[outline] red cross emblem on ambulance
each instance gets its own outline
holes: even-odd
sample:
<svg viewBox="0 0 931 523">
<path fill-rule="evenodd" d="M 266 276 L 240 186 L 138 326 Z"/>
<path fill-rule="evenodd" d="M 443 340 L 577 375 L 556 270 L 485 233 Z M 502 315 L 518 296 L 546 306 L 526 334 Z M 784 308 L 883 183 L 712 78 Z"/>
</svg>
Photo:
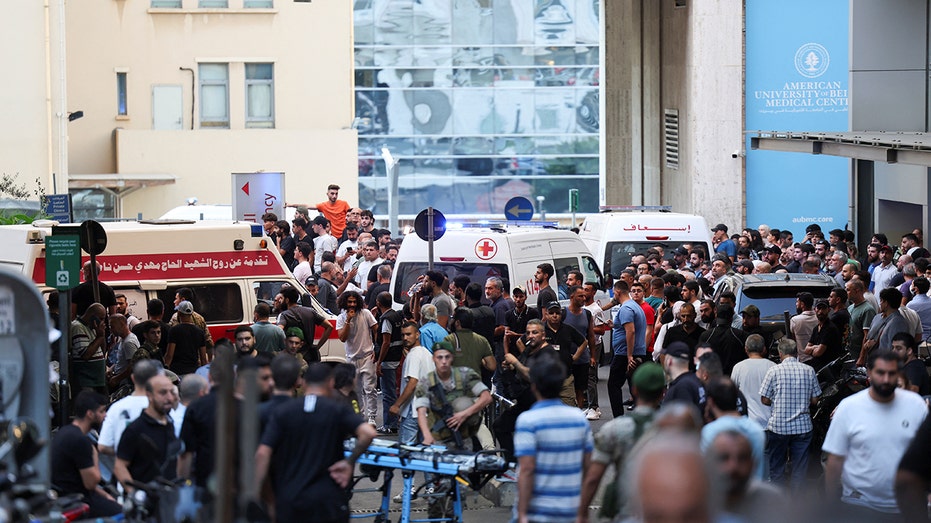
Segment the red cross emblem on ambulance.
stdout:
<svg viewBox="0 0 931 523">
<path fill-rule="evenodd" d="M 491 238 L 482 238 L 475 244 L 475 253 L 478 258 L 482 260 L 488 260 L 494 257 L 498 249 L 496 243 Z"/>
</svg>

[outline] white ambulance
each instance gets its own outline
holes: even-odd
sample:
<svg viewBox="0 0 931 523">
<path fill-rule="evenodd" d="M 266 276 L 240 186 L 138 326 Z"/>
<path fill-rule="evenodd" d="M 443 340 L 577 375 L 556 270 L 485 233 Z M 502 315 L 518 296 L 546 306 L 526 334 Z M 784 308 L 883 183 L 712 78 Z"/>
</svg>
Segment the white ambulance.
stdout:
<svg viewBox="0 0 931 523">
<path fill-rule="evenodd" d="M 146 318 L 146 304 L 149 299 L 159 298 L 166 304 L 166 317 L 170 317 L 177 289 L 186 287 L 194 291 L 194 310 L 203 315 L 214 340 L 224 337 L 232 339 L 236 326 L 253 324 L 253 309 L 260 300 L 271 305 L 281 286 L 287 283 L 303 291 L 303 285 L 294 278 L 260 224 L 229 221 L 155 221 L 102 223 L 108 239 L 105 251 L 96 258 L 101 265 L 100 280 L 112 287 L 117 294 L 125 294 L 132 314 L 142 319 Z M 0 226 L 0 265 L 22 273 L 46 293 L 52 289 L 45 284 L 46 272 L 44 237 L 52 233 L 53 222 L 45 221 L 29 225 Z M 329 341 L 321 349 L 322 361 L 345 362 L 345 351 L 334 330 Z M 314 301 L 315 309 L 335 324 L 335 317 Z M 90 257 L 82 252 L 82 263 Z M 323 328 L 317 327 L 317 336 L 322 335 Z"/>
<path fill-rule="evenodd" d="M 581 226 L 579 236 L 594 254 L 603 272 L 617 277 L 629 264 L 632 256 L 636 254 L 643 254 L 651 247 L 658 244 L 664 248 L 665 257 L 671 259 L 673 250 L 685 244 L 702 247 L 708 259 L 713 253 L 710 230 L 704 218 L 700 216 L 669 212 L 669 207 L 655 207 L 602 207 L 602 213 L 588 216 Z"/>
<path fill-rule="evenodd" d="M 553 265 L 556 272 L 549 285 L 555 290 L 560 288 L 570 270 L 578 270 L 583 274 L 584 280 L 602 283 L 602 276 L 595 259 L 577 235 L 571 231 L 556 229 L 553 223 L 531 223 L 516 225 L 514 221 L 498 224 L 467 224 L 447 223 L 447 229 L 442 238 L 434 242 L 434 269 L 445 273 L 450 281 L 461 275 L 469 276 L 471 282 L 483 285 L 488 277 L 495 276 L 507 279 L 511 287 L 522 286 L 528 294 L 527 304 L 535 307 L 539 286 L 535 283 L 534 274 L 538 265 L 545 262 Z M 390 291 L 398 309 L 410 300 L 409 290 L 428 269 L 428 243 L 414 234 L 408 234 L 401 244 L 392 277 Z"/>
</svg>

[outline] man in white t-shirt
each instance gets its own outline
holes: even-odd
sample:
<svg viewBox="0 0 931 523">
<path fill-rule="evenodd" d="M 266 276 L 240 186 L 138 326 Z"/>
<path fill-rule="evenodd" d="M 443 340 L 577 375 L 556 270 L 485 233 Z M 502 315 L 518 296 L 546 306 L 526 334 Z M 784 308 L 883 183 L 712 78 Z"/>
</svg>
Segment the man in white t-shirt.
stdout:
<svg viewBox="0 0 931 523">
<path fill-rule="evenodd" d="M 100 430 L 98 441 L 98 449 L 104 460 L 109 462 L 109 467 L 102 467 L 100 471 L 112 470 L 114 458 L 122 435 L 126 427 L 140 415 L 149 406 L 149 400 L 146 394 L 145 387 L 146 382 L 154 376 L 163 373 L 156 360 L 142 359 L 134 365 L 131 376 L 134 386 L 133 393 L 113 403 L 109 408 L 105 419 Z"/>
<path fill-rule="evenodd" d="M 375 333 L 374 328 L 377 322 L 371 312 L 364 308 L 361 295 L 353 291 L 345 291 L 338 300 L 338 306 L 341 310 L 336 321 L 336 328 L 340 341 L 344 342 L 347 361 L 356 366 L 358 379 L 357 384 L 357 392 L 361 403 L 360 408 L 362 414 L 372 426 L 376 426 L 377 396 L 375 392 L 377 375 L 375 367 L 373 337 Z"/>
<path fill-rule="evenodd" d="M 340 243 L 336 253 L 336 263 L 340 265 L 347 272 L 351 270 L 353 262 L 357 259 L 356 255 L 359 251 L 359 232 L 357 226 L 353 224 L 347 224 L 345 231 L 347 239 Z"/>
<path fill-rule="evenodd" d="M 360 287 L 366 293 L 368 289 L 368 273 L 373 266 L 382 264 L 385 261 L 379 257 L 378 242 L 371 240 L 362 244 L 362 249 L 363 257 L 361 261 L 357 260 L 353 263 L 358 263 L 356 275 L 353 282 Z"/>
<path fill-rule="evenodd" d="M 747 399 L 748 417 L 760 424 L 764 429 L 767 425 L 773 408 L 769 405 L 763 404 L 758 393 L 768 370 L 777 364 L 764 357 L 765 346 L 763 337 L 758 334 L 753 334 L 747 337 L 744 348 L 749 358 L 736 364 L 733 369 L 731 375 L 732 380 Z"/>
<path fill-rule="evenodd" d="M 869 388 L 843 400 L 836 409 L 822 448 L 828 455 L 825 469 L 826 495 L 829 502 L 840 499 L 844 512 L 837 520 L 858 521 L 901 521 L 895 496 L 894 487 L 898 463 L 928 413 L 928 408 L 923 399 L 914 392 L 896 389 L 900 368 L 899 358 L 891 351 L 874 351 L 870 356 L 868 366 Z"/>
<path fill-rule="evenodd" d="M 298 263 L 292 271 L 294 276 L 299 282 L 304 283 L 308 277 L 313 276 L 314 272 L 312 267 L 311 262 L 314 257 L 313 251 L 313 247 L 309 242 L 301 241 L 296 244 L 294 255 L 295 259 Z"/>
<path fill-rule="evenodd" d="M 314 273 L 319 273 L 321 269 L 322 260 L 324 252 L 330 252 L 336 254 L 338 240 L 328 233 L 329 222 L 323 215 L 314 217 L 312 224 L 313 231 L 317 235 L 313 240 L 314 249 L 313 266 Z"/>
<path fill-rule="evenodd" d="M 399 444 L 415 444 L 418 430 L 418 420 L 411 407 L 412 400 L 418 383 L 426 377 L 428 373 L 435 370 L 432 354 L 420 344 L 420 336 L 418 325 L 410 320 L 402 324 L 402 334 L 405 357 L 402 370 L 401 392 L 394 404 L 389 409 L 391 413 L 400 416 L 399 431 Z"/>
</svg>

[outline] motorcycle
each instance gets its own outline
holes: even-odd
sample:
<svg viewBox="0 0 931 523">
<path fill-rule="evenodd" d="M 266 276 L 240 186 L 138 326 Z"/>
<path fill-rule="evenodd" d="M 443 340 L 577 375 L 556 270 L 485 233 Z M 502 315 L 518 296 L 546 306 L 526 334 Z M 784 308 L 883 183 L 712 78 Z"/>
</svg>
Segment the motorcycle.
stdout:
<svg viewBox="0 0 931 523">
<path fill-rule="evenodd" d="M 811 409 L 811 415 L 813 428 L 811 448 L 813 452 L 819 452 L 819 460 L 823 467 L 825 457 L 821 451 L 831 420 L 834 411 L 843 399 L 863 390 L 869 386 L 866 368 L 856 366 L 855 361 L 844 354 L 826 365 L 816 373 L 822 392 L 821 396 L 818 401 Z"/>
</svg>

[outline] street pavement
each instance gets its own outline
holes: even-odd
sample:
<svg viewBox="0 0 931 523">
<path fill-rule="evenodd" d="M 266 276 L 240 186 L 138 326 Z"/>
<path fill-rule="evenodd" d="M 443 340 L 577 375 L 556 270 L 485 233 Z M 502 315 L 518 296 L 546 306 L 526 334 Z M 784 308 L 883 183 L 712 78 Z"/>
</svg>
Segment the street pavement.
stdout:
<svg viewBox="0 0 931 523">
<path fill-rule="evenodd" d="M 461 487 L 464 502 L 463 521 L 479 521 L 485 523 L 505 522 L 510 520 L 513 507 L 507 506 L 498 507 L 479 493 L 467 487 Z M 384 477 L 380 475 L 375 484 L 367 478 L 360 480 L 355 489 L 349 505 L 354 518 L 365 518 L 364 514 L 370 514 L 379 509 L 382 501 L 381 492 L 361 491 L 380 488 Z M 602 416 L 600 420 L 590 422 L 594 433 L 598 431 L 603 425 L 612 419 L 607 393 L 607 380 L 610 367 L 602 367 L 599 371 L 599 382 L 598 387 Z M 427 501 L 422 498 L 412 501 L 410 519 L 415 520 L 427 518 Z M 401 471 L 396 471 L 391 486 L 391 497 L 401 492 L 403 481 Z M 401 517 L 401 504 L 392 502 L 389 517 L 390 522 L 399 522 Z M 423 484 L 423 475 L 418 472 L 414 477 L 416 486 Z M 602 482 L 602 486 L 609 482 L 614 471 L 609 470 Z M 379 436 L 380 439 L 396 440 L 396 436 Z M 600 490 L 593 503 L 600 503 L 601 495 Z M 593 522 L 596 511 L 594 506 L 591 513 Z M 379 413 L 381 413 L 381 406 L 379 402 Z M 627 389 L 625 386 L 625 398 Z"/>
</svg>

